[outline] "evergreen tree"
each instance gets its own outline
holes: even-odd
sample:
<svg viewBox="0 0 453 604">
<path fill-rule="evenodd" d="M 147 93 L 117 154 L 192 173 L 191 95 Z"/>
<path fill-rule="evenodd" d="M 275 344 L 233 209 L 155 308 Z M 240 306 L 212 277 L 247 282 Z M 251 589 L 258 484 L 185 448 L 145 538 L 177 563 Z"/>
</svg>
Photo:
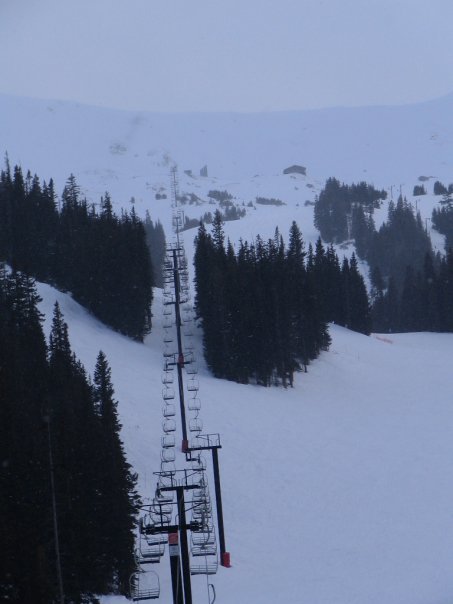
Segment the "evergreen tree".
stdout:
<svg viewBox="0 0 453 604">
<path fill-rule="evenodd" d="M 52 181 L 42 186 L 36 176 L 32 177 L 30 173 L 24 178 L 20 167 L 15 166 L 13 176 L 8 164 L 6 169 L 0 173 L 0 259 L 4 259 L 16 270 L 20 270 L 52 284 L 64 291 L 70 291 L 76 300 L 113 328 L 141 342 L 151 328 L 151 313 L 153 274 L 143 225 L 132 211 L 130 216 L 126 214 L 119 220 L 114 214 L 110 197 L 107 192 L 101 200 L 101 211 L 99 217 L 87 204 L 86 200 L 80 198 L 80 190 L 73 175 L 69 177 L 63 192 L 61 212 L 57 212 Z"/>
<path fill-rule="evenodd" d="M 154 278 L 154 283 L 156 287 L 163 287 L 163 264 L 165 259 L 166 249 L 166 240 L 164 230 L 162 225 L 159 220 L 154 224 L 150 217 L 149 213 L 147 210 L 144 225 L 147 244 L 149 249 Z"/>
<path fill-rule="evenodd" d="M 211 236 L 201 224 L 196 240 L 195 258 L 196 302 L 197 317 L 202 320 L 204 349 L 207 362 L 214 375 L 245 383 L 250 380 L 265 386 L 275 384 L 292 385 L 294 372 L 317 356 L 330 342 L 326 325 L 317 302 L 313 276 L 306 271 L 302 236 L 295 222 L 291 227 L 289 248 L 286 252 L 283 240 L 277 229 L 274 238 L 265 242 L 258 236 L 253 246 L 241 241 L 237 255 L 229 241 L 225 247 L 222 222 L 216 215 Z"/>
<path fill-rule="evenodd" d="M 380 270 L 378 266 L 374 266 L 370 274 L 371 282 L 371 289 L 370 294 L 372 307 L 371 310 L 372 322 L 373 330 L 377 332 L 386 332 L 387 328 L 385 310 L 385 284 Z"/>
<path fill-rule="evenodd" d="M 355 246 L 358 256 L 364 259 L 368 257 L 370 247 L 375 231 L 375 227 L 371 213 L 367 216 L 366 216 L 362 205 L 358 205 L 353 208 L 352 216 L 351 236 L 355 239 Z"/>
<path fill-rule="evenodd" d="M 361 207 L 371 216 L 375 208 L 379 207 L 381 199 L 386 199 L 386 192 L 378 190 L 364 182 L 350 185 L 341 184 L 336 178 L 329 178 L 326 182 L 325 186 L 316 199 L 314 211 L 314 220 L 315 226 L 320 232 L 322 239 L 328 242 L 339 243 L 349 238 L 351 234 L 350 229 L 352 214 L 356 208 Z"/>
<path fill-rule="evenodd" d="M 397 332 L 401 330 L 400 315 L 400 302 L 397 288 L 395 283 L 395 279 L 391 276 L 389 279 L 388 286 L 385 297 L 386 313 L 385 311 L 387 332 Z"/>
<path fill-rule="evenodd" d="M 444 195 L 448 193 L 448 189 L 439 181 L 435 181 L 433 189 L 434 195 Z"/>
<path fill-rule="evenodd" d="M 426 253 L 432 253 L 431 241 L 424 227 L 419 213 L 415 213 L 411 205 L 400 196 L 396 204 L 390 201 L 388 211 L 388 219 L 373 236 L 366 259 L 371 266 L 378 266 L 384 279 L 394 276 L 395 284 L 403 284 L 407 266 L 411 265 L 417 271 L 422 269 Z"/>
<path fill-rule="evenodd" d="M 25 602 L 48 603 L 55 593 L 52 578 L 54 571 L 50 494 L 46 437 L 42 420 L 43 409 L 47 394 L 47 379 L 46 346 L 40 323 L 41 316 L 37 308 L 38 298 L 32 279 L 20 273 L 7 274 L 2 268 L 0 272 L 0 464 L 2 469 L 0 479 L 0 600 L 19 604 Z M 23 567 L 26 560 L 26 573 Z"/>
<path fill-rule="evenodd" d="M 110 374 L 105 356 L 99 357 L 95 378 L 94 390 L 83 367 L 71 351 L 67 326 L 56 303 L 49 344 L 50 388 L 50 414 L 54 428 L 55 481 L 58 507 L 61 511 L 59 521 L 63 582 L 66 595 L 74 602 L 94 602 L 93 593 L 127 592 L 125 575 L 131 568 L 133 515 L 136 510 L 135 496 L 131 490 L 134 480 L 124 459 L 118 432 L 119 428 L 110 380 Z"/>
<path fill-rule="evenodd" d="M 346 275 L 346 281 L 344 288 L 348 292 L 346 297 L 349 307 L 347 311 L 348 321 L 348 327 L 353 330 L 368 335 L 371 331 L 371 311 L 368 296 L 363 278 L 359 272 L 356 258 L 353 252 L 349 265 L 349 269 Z"/>
<path fill-rule="evenodd" d="M 435 269 L 432 256 L 427 254 L 424 261 L 423 273 L 419 275 L 420 299 L 420 318 L 418 323 L 417 330 L 426 331 L 442 331 L 440 316 L 440 308 L 438 276 Z"/>
<path fill-rule="evenodd" d="M 443 331 L 453 332 L 453 252 L 450 247 L 445 257 L 441 262 L 439 270 L 438 284 L 439 318 L 441 329 Z"/>
<path fill-rule="evenodd" d="M 446 197 L 442 199 L 440 208 L 434 208 L 432 214 L 432 223 L 434 228 L 439 232 L 445 236 L 445 249 L 447 250 L 453 246 L 453 203 L 451 203 L 451 198 Z"/>
<path fill-rule="evenodd" d="M 134 569 L 134 530 L 139 501 L 136 491 L 136 475 L 132 473 L 131 467 L 126 461 L 120 434 L 121 425 L 118 418 L 117 405 L 111 380 L 111 370 L 104 353 L 100 350 L 95 369 L 93 391 L 96 410 L 100 423 L 99 464 L 104 469 L 98 484 L 98 522 L 102 524 L 102 531 L 100 539 L 102 550 L 102 562 L 110 574 L 109 589 L 115 593 L 127 593 L 129 577 Z"/>
<path fill-rule="evenodd" d="M 416 196 L 426 195 L 426 190 L 424 186 L 425 185 L 415 185 L 413 191 L 413 195 Z"/>
</svg>

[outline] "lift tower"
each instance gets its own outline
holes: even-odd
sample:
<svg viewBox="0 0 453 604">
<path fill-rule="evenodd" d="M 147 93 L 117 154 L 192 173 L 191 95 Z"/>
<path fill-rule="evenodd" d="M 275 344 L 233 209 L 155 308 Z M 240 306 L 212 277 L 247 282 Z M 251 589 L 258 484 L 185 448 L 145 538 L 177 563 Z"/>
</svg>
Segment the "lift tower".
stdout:
<svg viewBox="0 0 453 604">
<path fill-rule="evenodd" d="M 145 506 L 139 525 L 139 545 L 136 552 L 137 570 L 131 580 L 131 596 L 136 601 L 158 597 L 160 589 L 154 578 L 157 574 L 145 570 L 146 565 L 161 562 L 168 541 L 174 604 L 193 604 L 191 580 L 192 575 L 214 575 L 218 569 L 217 531 L 219 536 L 220 565 L 230 567 L 230 554 L 226 552 L 218 452 L 221 447 L 219 434 L 202 434 L 203 424 L 200 416 L 201 404 L 198 396 L 199 386 L 192 340 L 194 325 L 193 309 L 190 304 L 190 288 L 188 267 L 181 235 L 185 216 L 178 206 L 178 192 L 177 171 L 173 169 L 171 175 L 171 186 L 173 202 L 173 225 L 175 233 L 174 241 L 167 246 L 163 269 L 164 279 L 163 299 L 164 331 L 164 358 L 162 379 L 163 417 L 162 426 L 160 471 L 156 472 L 157 484 L 151 504 Z M 214 477 L 216 518 L 214 523 L 208 477 L 211 470 Z M 211 451 L 212 468 L 208 466 L 203 453 Z M 143 587 L 144 577 L 154 579 L 154 584 Z M 176 435 L 180 432 L 181 449 L 176 447 Z M 211 588 L 215 599 L 214 585 L 209 584 Z"/>
</svg>

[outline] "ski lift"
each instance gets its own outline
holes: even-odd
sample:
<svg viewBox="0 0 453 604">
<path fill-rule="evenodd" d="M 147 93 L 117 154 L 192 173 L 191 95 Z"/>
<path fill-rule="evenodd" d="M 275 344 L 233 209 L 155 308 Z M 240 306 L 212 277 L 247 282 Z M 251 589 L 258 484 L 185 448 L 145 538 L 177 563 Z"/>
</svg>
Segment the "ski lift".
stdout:
<svg viewBox="0 0 453 604">
<path fill-rule="evenodd" d="M 175 392 L 173 388 L 165 387 L 162 392 L 162 396 L 165 401 L 171 400 L 175 398 Z"/>
<path fill-rule="evenodd" d="M 174 434 L 166 434 L 161 437 L 161 444 L 162 448 L 170 448 L 175 447 L 175 438 Z"/>
<path fill-rule="evenodd" d="M 176 469 L 174 461 L 161 461 L 161 473 L 166 474 L 175 474 L 176 470 Z"/>
<path fill-rule="evenodd" d="M 174 376 L 173 372 L 168 370 L 169 371 L 164 371 L 162 375 L 162 383 L 166 385 L 171 384 L 173 384 L 174 380 Z"/>
<path fill-rule="evenodd" d="M 196 364 L 195 363 L 191 363 L 193 364 L 186 365 L 185 370 L 186 368 L 186 373 L 189 375 L 194 375 L 198 373 L 198 368 Z"/>
<path fill-rule="evenodd" d="M 163 354 L 164 358 L 168 358 L 174 356 L 174 351 L 171 347 L 166 344 L 165 345 L 165 346 Z"/>
<path fill-rule="evenodd" d="M 166 418 L 174 417 L 176 413 L 175 406 L 175 405 L 171 403 L 167 403 L 163 408 L 163 416 Z"/>
<path fill-rule="evenodd" d="M 191 411 L 199 411 L 201 408 L 201 402 L 199 398 L 191 398 L 193 399 L 189 399 L 188 405 L 188 409 Z"/>
<path fill-rule="evenodd" d="M 203 425 L 202 420 L 198 418 L 193 418 L 189 420 L 189 430 L 192 432 L 198 432 L 198 433 L 202 431 Z"/>
<path fill-rule="evenodd" d="M 209 604 L 214 604 L 216 599 L 216 594 L 214 585 L 210 583 L 208 583 L 208 594 Z M 211 590 L 212 597 L 210 597 L 209 590 L 210 588 Z"/>
<path fill-rule="evenodd" d="M 217 555 L 217 544 L 216 543 L 212 544 L 201 544 L 199 545 L 191 544 L 191 552 L 194 557 L 207 556 L 212 556 Z"/>
<path fill-rule="evenodd" d="M 146 538 L 142 538 L 142 535 L 140 534 L 139 548 L 138 555 L 138 561 L 140 565 L 145 564 L 151 564 L 160 562 L 160 558 L 164 555 L 165 549 L 165 542 L 155 540 L 155 541 L 150 542 L 150 540 Z"/>
<path fill-rule="evenodd" d="M 190 570 L 191 575 L 201 575 L 199 574 L 209 575 L 216 574 L 218 569 L 218 561 L 216 560 L 213 562 L 209 562 L 205 561 L 204 563 L 195 565 L 191 565 Z"/>
<path fill-rule="evenodd" d="M 171 432 L 175 432 L 176 428 L 176 424 L 175 420 L 170 418 L 171 419 L 165 419 L 162 423 L 162 427 L 164 432 L 167 434 Z"/>
<path fill-rule="evenodd" d="M 163 448 L 161 451 L 161 460 L 166 462 L 170 462 L 175 460 L 175 450 L 174 446 L 169 448 Z"/>
<path fill-rule="evenodd" d="M 167 535 L 164 533 L 158 533 L 154 535 L 149 535 L 145 536 L 146 541 L 148 545 L 152 546 L 160 544 L 164 544 L 164 546 L 167 542 Z"/>
<path fill-rule="evenodd" d="M 138 571 L 140 572 L 133 573 L 130 578 L 130 591 L 131 597 L 134 602 L 159 598 L 160 592 L 160 584 L 158 575 L 153 571 Z"/>
<path fill-rule="evenodd" d="M 199 381 L 193 377 L 189 379 L 187 383 L 187 390 L 191 392 L 195 392 L 199 390 Z"/>
</svg>

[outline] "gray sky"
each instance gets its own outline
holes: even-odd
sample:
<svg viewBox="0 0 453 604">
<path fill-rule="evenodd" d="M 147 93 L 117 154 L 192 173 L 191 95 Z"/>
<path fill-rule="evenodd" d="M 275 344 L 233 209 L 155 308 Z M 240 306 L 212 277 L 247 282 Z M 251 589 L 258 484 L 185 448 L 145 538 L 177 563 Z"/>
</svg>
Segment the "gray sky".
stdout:
<svg viewBox="0 0 453 604">
<path fill-rule="evenodd" d="M 110 107 L 167 111 L 251 111 L 301 109 L 343 105 L 399 104 L 435 98 L 453 91 L 453 0 L 55 0 L 0 0 L 0 92 L 44 98 L 66 99 Z"/>
</svg>

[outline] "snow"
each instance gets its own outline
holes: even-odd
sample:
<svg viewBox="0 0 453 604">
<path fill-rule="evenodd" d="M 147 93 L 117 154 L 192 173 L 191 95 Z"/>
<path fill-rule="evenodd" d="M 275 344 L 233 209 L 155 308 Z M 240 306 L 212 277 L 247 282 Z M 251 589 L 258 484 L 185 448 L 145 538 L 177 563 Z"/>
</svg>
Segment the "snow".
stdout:
<svg viewBox="0 0 453 604">
<path fill-rule="evenodd" d="M 220 568 L 214 580 L 219 601 L 298 604 L 410 603 L 447 602 L 453 591 L 451 570 L 453 485 L 449 479 L 452 452 L 453 420 L 450 381 L 453 334 L 395 334 L 368 337 L 331 325 L 332 347 L 298 377 L 294 389 L 261 388 L 212 379 L 198 353 L 202 414 L 206 432 L 220 432 L 222 441 L 220 456 L 227 548 L 232 554 L 232 569 Z M 153 494 L 160 456 L 162 337 L 159 289 L 154 310 L 154 330 L 143 345 L 134 343 L 103 326 L 70 298 L 46 285 L 39 285 L 47 332 L 53 303 L 57 298 L 69 325 L 72 348 L 92 373 L 99 348 L 105 352 L 111 364 L 128 459 L 139 473 L 139 489 L 145 499 Z M 167 557 L 156 568 L 161 580 L 161 602 L 172 602 Z M 193 577 L 194 602 L 207 601 L 205 578 Z M 119 604 L 120 598 L 104 598 L 105 604 Z M 199 352 L 200 332 L 195 337 Z"/>
<path fill-rule="evenodd" d="M 227 549 L 232 554 L 232 569 L 220 568 L 213 580 L 219 602 L 267 604 L 414 604 L 451 602 L 453 591 L 451 564 L 453 548 L 453 485 L 450 480 L 453 437 L 451 382 L 452 334 L 398 334 L 365 336 L 331 325 L 332 347 L 296 378 L 294 389 L 249 387 L 212 378 L 201 356 L 201 333 L 194 335 L 205 433 L 220 432 L 222 443 L 220 457 Z M 0 95 L 0 142 L 13 164 L 19 161 L 46 180 L 54 176 L 58 193 L 72 171 L 88 199 L 96 202 L 107 188 L 117 208 L 131 209 L 130 197 L 140 217 L 149 209 L 152 219 L 160 218 L 169 236 L 171 221 L 170 201 L 154 199 L 161 187 L 169 194 L 169 167 L 178 162 L 180 192 L 195 192 L 204 202 L 199 206 L 184 206 L 189 218 L 216 208 L 208 203 L 207 192 L 211 189 L 229 190 L 239 203 L 253 201 L 257 195 L 281 198 L 287 205 L 247 207 L 247 217 L 224 225 L 226 234 L 235 244 L 241 238 L 272 237 L 277 225 L 285 237 L 292 220 L 297 220 L 307 243 L 317 239 L 311 203 L 327 177 L 334 176 L 346 182 L 364 180 L 388 189 L 396 200 L 400 187 L 409 200 L 420 175 L 432 177 L 426 184 L 431 192 L 433 179 L 452 182 L 453 97 L 413 106 L 253 115 L 229 114 L 164 115 L 115 111 L 51 101 L 33 101 Z M 39 288 L 48 334 L 54 301 L 58 300 L 67 321 L 72 348 L 92 374 L 99 349 L 104 351 L 111 365 L 127 457 L 139 475 L 139 490 L 145 500 L 153 496 L 160 459 L 163 328 L 161 291 L 155 290 L 153 331 L 143 344 L 135 343 L 103 326 L 68 296 L 40 283 Z M 171 603 L 168 556 L 156 567 L 161 579 L 161 602 Z M 416 199 L 428 227 L 432 209 L 439 199 L 430 194 Z M 192 577 L 195 603 L 207 602 L 206 578 Z M 307 166 L 307 176 L 283 176 L 283 169 L 295 163 Z M 190 267 L 195 230 L 183 234 Z M 198 177 L 199 169 L 207 163 L 210 178 Z M 376 225 L 386 218 L 386 205 L 376 215 Z M 124 599 L 110 596 L 103 604 L 120 604 Z M 444 239 L 438 235 L 433 244 L 442 251 Z M 338 252 L 351 254 L 351 244 Z M 183 173 L 184 169 L 193 169 L 193 178 Z"/>
<path fill-rule="evenodd" d="M 447 185 L 453 180 L 453 127 L 450 117 L 453 111 L 453 95 L 433 101 L 408 106 L 324 109 L 309 111 L 253 114 L 218 113 L 170 114 L 113 110 L 60 101 L 44 101 L 0 94 L 0 153 L 8 153 L 10 164 L 20 164 L 45 180 L 54 179 L 56 192 L 60 194 L 69 175 L 74 174 L 83 194 L 90 203 L 99 204 L 101 195 L 108 191 L 117 212 L 134 209 L 142 218 L 148 210 L 153 220 L 160 219 L 167 234 L 171 233 L 170 167 L 178 165 L 179 193 L 199 196 L 199 204 L 185 204 L 184 210 L 186 217 L 199 219 L 206 211 L 213 212 L 217 206 L 209 203 L 208 192 L 213 189 L 226 190 L 232 194 L 234 203 L 246 209 L 248 215 L 236 223 L 227 223 L 226 233 L 235 243 L 241 238 L 251 241 L 258 235 L 271 238 L 277 225 L 285 237 L 292 220 L 297 220 L 306 242 L 315 242 L 318 236 L 313 224 L 313 202 L 328 177 L 334 176 L 347 184 L 364 180 L 388 191 L 388 200 L 375 215 L 376 228 L 386 219 L 388 201 L 397 199 L 400 192 L 417 207 L 432 237 L 435 250 L 443 251 L 444 238 L 431 229 L 431 212 L 441 199 L 432 195 L 433 182 L 438 179 Z M 257 196 L 281 198 L 285 205 L 247 207 L 248 202 L 254 203 Z M 308 175 L 284 175 L 283 170 L 293 164 L 305 165 Z M 429 195 L 413 198 L 413 185 L 421 184 L 420 177 L 429 179 L 424 183 Z M 337 249 L 340 257 L 352 254 L 351 246 Z M 209 178 L 198 176 L 203 165 L 208 165 Z M 155 199 L 157 193 L 165 193 L 168 199 Z M 185 170 L 192 170 L 192 176 L 186 175 Z M 193 238 L 192 230 L 186 240 Z"/>
<path fill-rule="evenodd" d="M 160 185 L 168 189 L 170 164 L 176 162 L 180 169 L 181 188 L 205 194 L 209 188 L 238 188 L 247 201 L 261 190 L 269 198 L 280 191 L 271 183 L 289 165 L 300 164 L 307 168 L 307 182 L 318 188 L 330 175 L 346 182 L 366 180 L 379 187 L 402 186 L 404 195 L 410 192 L 420 176 L 451 180 L 453 172 L 453 128 L 450 117 L 453 109 L 453 95 L 434 101 L 401 107 L 340 108 L 309 111 L 253 114 L 219 113 L 166 114 L 103 109 L 68 102 L 34 100 L 0 94 L 0 153 L 8 152 L 11 163 L 21 162 L 24 169 L 29 169 L 47 180 L 53 176 L 59 193 L 72 171 L 91 201 L 97 202 L 107 188 L 118 204 L 125 205 L 134 196 L 140 213 L 144 205 L 155 215 L 165 202 L 155 202 L 154 195 Z M 301 204 L 313 197 L 304 184 L 285 176 L 285 194 L 301 184 L 297 197 Z M 199 178 L 199 170 L 208 165 L 209 179 Z M 194 179 L 182 174 L 189 169 L 193 171 Z"/>
</svg>

